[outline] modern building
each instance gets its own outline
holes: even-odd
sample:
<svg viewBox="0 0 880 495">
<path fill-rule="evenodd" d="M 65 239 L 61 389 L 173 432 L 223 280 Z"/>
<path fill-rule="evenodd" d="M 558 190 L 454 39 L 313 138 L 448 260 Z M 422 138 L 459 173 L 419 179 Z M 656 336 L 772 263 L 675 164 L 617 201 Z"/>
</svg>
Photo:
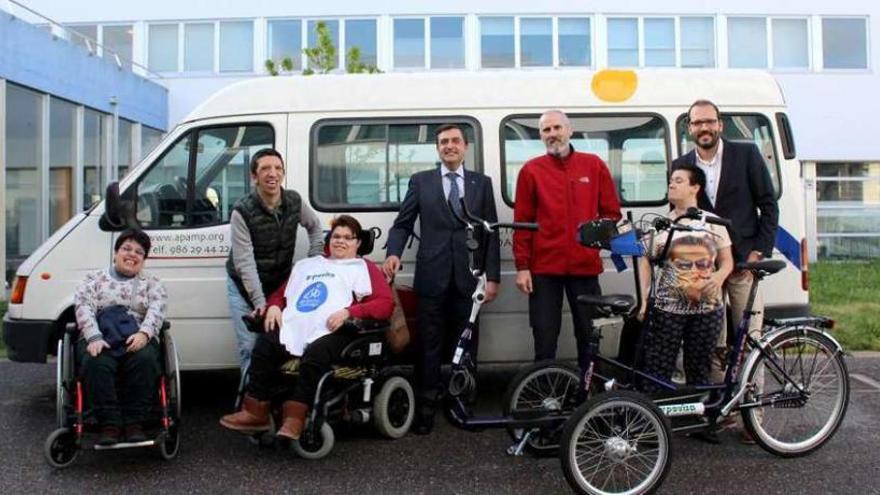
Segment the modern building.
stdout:
<svg viewBox="0 0 880 495">
<path fill-rule="evenodd" d="M 42 28 L 35 24 L 35 18 L 26 19 L 7 12 L 0 12 L 0 168 L 0 195 L 3 199 L 5 214 L 0 217 L 0 225 L 5 234 L 0 239 L 0 262 L 8 282 L 19 264 L 56 230 L 76 213 L 88 208 L 101 198 L 106 184 L 124 175 L 127 169 L 158 141 L 168 124 L 167 89 L 156 82 L 133 73 L 129 67 L 112 57 L 96 57 L 94 51 L 65 39 L 65 33 L 42 22 Z"/>
<path fill-rule="evenodd" d="M 336 64 L 345 68 L 350 47 L 359 47 L 362 61 L 386 71 L 572 71 L 622 67 L 653 68 L 750 68 L 766 70 L 774 75 L 785 93 L 794 129 L 814 231 L 813 252 L 828 256 L 880 256 L 880 150 L 870 121 L 880 113 L 880 100 L 872 96 L 880 84 L 877 37 L 880 3 L 854 0 L 796 2 L 675 0 L 659 3 L 646 0 L 577 2 L 550 0 L 536 3 L 519 0 L 472 2 L 459 0 L 418 4 L 396 0 L 373 2 L 342 1 L 308 4 L 271 0 L 195 2 L 152 1 L 146 2 L 19 0 L 81 36 L 70 37 L 99 57 L 104 49 L 119 55 L 120 65 L 145 78 L 160 81 L 168 90 L 168 120 L 151 126 L 158 130 L 171 126 L 211 93 L 243 78 L 268 77 L 265 61 L 291 59 L 293 77 L 309 64 L 302 49 L 316 45 L 315 29 L 319 21 L 325 22 L 338 49 Z M 0 8 L 22 9 L 17 2 L 0 0 Z"/>
</svg>

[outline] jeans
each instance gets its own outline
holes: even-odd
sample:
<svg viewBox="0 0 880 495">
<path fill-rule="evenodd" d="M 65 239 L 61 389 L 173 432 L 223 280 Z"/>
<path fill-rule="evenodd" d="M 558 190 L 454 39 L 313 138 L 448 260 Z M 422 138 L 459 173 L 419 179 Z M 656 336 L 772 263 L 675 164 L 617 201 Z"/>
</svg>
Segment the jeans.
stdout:
<svg viewBox="0 0 880 495">
<path fill-rule="evenodd" d="M 253 310 L 251 304 L 242 296 L 233 280 L 227 277 L 227 292 L 230 314 L 237 341 L 241 372 L 243 377 L 250 363 L 251 353 L 257 338 L 257 334 L 249 332 L 242 320 L 242 316 L 250 314 Z"/>
</svg>

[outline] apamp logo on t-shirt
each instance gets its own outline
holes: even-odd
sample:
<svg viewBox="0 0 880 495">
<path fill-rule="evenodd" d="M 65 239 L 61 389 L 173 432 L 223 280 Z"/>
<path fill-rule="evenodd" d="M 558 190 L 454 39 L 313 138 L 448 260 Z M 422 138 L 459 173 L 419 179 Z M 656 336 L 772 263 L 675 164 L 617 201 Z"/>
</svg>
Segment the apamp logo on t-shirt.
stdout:
<svg viewBox="0 0 880 495">
<path fill-rule="evenodd" d="M 301 294 L 296 303 L 297 310 L 303 313 L 312 312 L 318 308 L 327 300 L 328 292 L 327 286 L 323 282 L 318 281 L 306 287 Z"/>
</svg>

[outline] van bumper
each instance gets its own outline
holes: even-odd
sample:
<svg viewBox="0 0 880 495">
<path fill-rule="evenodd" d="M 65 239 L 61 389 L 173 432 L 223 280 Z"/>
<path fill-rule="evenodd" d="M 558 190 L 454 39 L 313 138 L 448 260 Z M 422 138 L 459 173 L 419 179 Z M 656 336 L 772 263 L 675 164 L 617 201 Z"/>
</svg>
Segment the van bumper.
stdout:
<svg viewBox="0 0 880 495">
<path fill-rule="evenodd" d="M 7 349 L 8 358 L 12 361 L 21 362 L 46 363 L 48 342 L 55 328 L 55 322 L 50 320 L 28 320 L 12 319 L 7 312 L 3 320 L 3 333 L 2 337 Z"/>
</svg>

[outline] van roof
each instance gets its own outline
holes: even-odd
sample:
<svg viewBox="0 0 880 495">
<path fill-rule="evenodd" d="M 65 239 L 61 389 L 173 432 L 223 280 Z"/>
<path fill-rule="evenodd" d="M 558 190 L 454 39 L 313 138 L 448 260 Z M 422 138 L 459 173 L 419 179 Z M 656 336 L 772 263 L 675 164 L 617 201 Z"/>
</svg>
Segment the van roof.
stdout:
<svg viewBox="0 0 880 495">
<path fill-rule="evenodd" d="M 600 100 L 590 88 L 595 71 L 554 70 L 535 71 L 427 72 L 376 74 L 333 74 L 329 75 L 258 77 L 229 85 L 212 95 L 185 118 L 184 122 L 216 117 L 273 113 L 362 111 L 397 112 L 438 109 L 448 111 L 497 108 L 541 111 L 548 108 L 572 108 L 595 107 L 606 109 L 618 107 L 655 107 L 670 106 L 687 107 L 696 99 L 710 99 L 722 108 L 729 106 L 784 106 L 784 100 L 780 87 L 772 76 L 763 71 L 741 70 L 652 70 L 631 71 L 636 74 L 636 90 L 630 98 L 620 103 L 611 103 Z"/>
</svg>

